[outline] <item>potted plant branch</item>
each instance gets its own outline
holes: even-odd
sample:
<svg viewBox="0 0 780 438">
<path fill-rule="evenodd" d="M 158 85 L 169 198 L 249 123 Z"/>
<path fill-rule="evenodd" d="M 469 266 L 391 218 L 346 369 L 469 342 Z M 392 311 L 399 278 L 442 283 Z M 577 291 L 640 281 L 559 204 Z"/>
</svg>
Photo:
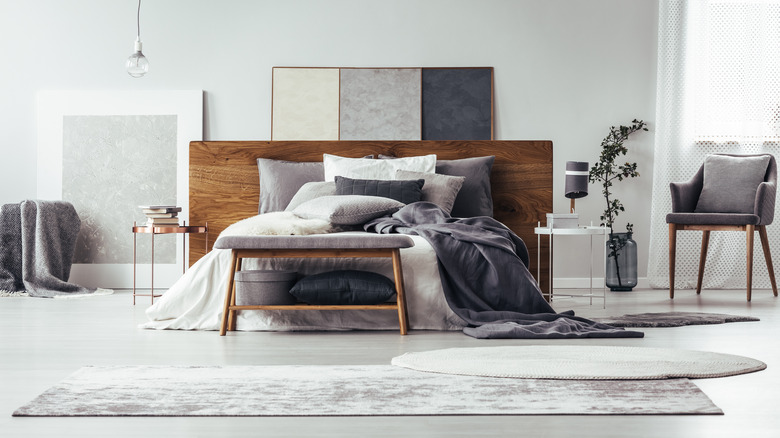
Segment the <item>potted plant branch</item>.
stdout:
<svg viewBox="0 0 780 438">
<path fill-rule="evenodd" d="M 611 190 L 614 183 L 629 178 L 638 177 L 637 163 L 616 164 L 616 160 L 622 155 L 626 155 L 628 149 L 623 145 L 630 135 L 638 131 L 647 131 L 646 123 L 641 120 L 634 119 L 629 126 L 611 127 L 609 133 L 601 143 L 601 153 L 599 159 L 589 171 L 589 182 L 602 184 L 602 193 L 606 202 L 606 208 L 600 217 L 603 226 L 609 227 L 609 237 L 607 243 L 607 257 L 606 284 L 612 291 L 631 291 L 637 282 L 636 255 L 636 243 L 632 240 L 633 227 L 631 223 L 626 224 L 626 233 L 615 233 L 614 228 L 615 221 L 620 212 L 626 211 L 623 205 L 614 195 Z"/>
</svg>

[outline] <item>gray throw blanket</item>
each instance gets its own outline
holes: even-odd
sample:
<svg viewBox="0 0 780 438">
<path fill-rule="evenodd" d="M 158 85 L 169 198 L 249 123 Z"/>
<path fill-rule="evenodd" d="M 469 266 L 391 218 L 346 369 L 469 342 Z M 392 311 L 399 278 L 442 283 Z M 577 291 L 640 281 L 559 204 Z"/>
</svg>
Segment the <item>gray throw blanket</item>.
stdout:
<svg viewBox="0 0 780 438">
<path fill-rule="evenodd" d="M 446 299 L 452 311 L 468 323 L 463 333 L 478 338 L 572 338 L 595 337 L 643 337 L 643 333 L 610 326 L 575 316 L 573 312 L 556 313 L 543 297 L 537 283 L 528 270 L 528 251 L 523 241 L 504 225 L 490 217 L 452 218 L 433 203 L 419 202 L 407 205 L 391 216 L 374 219 L 363 226 L 366 231 L 384 234 L 395 233 L 420 235 L 430 243 L 437 255 L 441 280 Z"/>
<path fill-rule="evenodd" d="M 67 282 L 70 273 L 75 245 L 81 222 L 72 204 L 61 201 L 37 201 L 27 200 L 17 204 L 5 204 L 0 211 L 0 290 L 15 292 L 25 290 L 30 296 L 41 297 L 52 297 L 56 295 L 77 293 L 82 294 L 92 293 L 96 290 L 87 288 Z"/>
</svg>

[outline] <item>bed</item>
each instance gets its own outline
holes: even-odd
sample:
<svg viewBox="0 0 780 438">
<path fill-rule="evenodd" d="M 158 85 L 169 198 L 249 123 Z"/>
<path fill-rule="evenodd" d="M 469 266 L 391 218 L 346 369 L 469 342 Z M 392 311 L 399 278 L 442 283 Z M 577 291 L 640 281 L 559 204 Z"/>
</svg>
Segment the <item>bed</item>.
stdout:
<svg viewBox="0 0 780 438">
<path fill-rule="evenodd" d="M 189 214 L 190 223 L 208 223 L 210 234 L 215 236 L 237 221 L 257 215 L 261 188 L 258 176 L 258 158 L 304 163 L 322 161 L 323 154 L 354 158 L 388 156 L 400 158 L 435 154 L 438 160 L 459 160 L 475 157 L 495 156 L 490 178 L 494 218 L 503 223 L 525 241 L 531 255 L 537 252 L 534 228 L 552 209 L 552 143 L 548 141 L 315 141 L 300 142 L 284 141 L 220 141 L 190 143 Z M 186 297 L 189 303 L 168 309 L 164 299 L 153 310 L 146 328 L 216 329 L 213 317 L 178 325 L 167 322 L 183 309 L 220 307 L 225 288 L 219 279 L 226 278 L 230 257 L 221 250 L 205 251 L 205 236 L 191 235 L 189 262 L 193 268 L 208 262 L 209 268 L 192 269 L 186 274 L 188 286 L 175 285 L 165 295 Z M 448 308 L 441 295 L 435 256 L 425 240 L 413 235 L 414 247 L 401 250 L 411 329 L 460 329 L 464 324 Z M 307 312 L 302 320 L 293 314 L 299 311 L 239 311 L 237 324 L 239 330 L 353 329 L 358 328 L 397 329 L 398 323 L 392 312 L 382 315 L 360 311 L 337 311 Z M 261 259 L 244 269 L 295 269 L 304 274 L 342 267 L 346 260 L 349 268 L 379 272 L 392 278 L 392 268 L 373 259 L 319 259 L 315 267 L 309 259 Z M 547 290 L 547 246 L 540 247 L 541 258 L 530 258 L 530 271 L 535 272 L 539 262 L 542 290 Z M 207 291 L 216 288 L 223 290 L 221 295 Z"/>
</svg>

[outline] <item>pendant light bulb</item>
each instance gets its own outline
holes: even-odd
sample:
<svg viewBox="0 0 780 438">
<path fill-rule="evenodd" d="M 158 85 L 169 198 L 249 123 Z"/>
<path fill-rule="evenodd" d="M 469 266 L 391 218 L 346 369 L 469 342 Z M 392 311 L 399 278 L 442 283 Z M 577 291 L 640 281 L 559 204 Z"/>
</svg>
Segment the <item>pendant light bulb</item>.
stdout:
<svg viewBox="0 0 780 438">
<path fill-rule="evenodd" d="M 141 0 L 138 1 L 137 18 L 137 37 L 134 46 L 134 53 L 129 56 L 125 64 L 126 69 L 129 75 L 135 78 L 143 77 L 149 71 L 149 62 L 142 52 L 142 43 L 140 39 L 140 8 Z"/>
<path fill-rule="evenodd" d="M 134 53 L 128 57 L 126 64 L 126 68 L 129 75 L 135 78 L 143 77 L 149 71 L 149 62 L 142 52 L 142 44 L 139 38 L 137 39 L 134 46 Z"/>
</svg>

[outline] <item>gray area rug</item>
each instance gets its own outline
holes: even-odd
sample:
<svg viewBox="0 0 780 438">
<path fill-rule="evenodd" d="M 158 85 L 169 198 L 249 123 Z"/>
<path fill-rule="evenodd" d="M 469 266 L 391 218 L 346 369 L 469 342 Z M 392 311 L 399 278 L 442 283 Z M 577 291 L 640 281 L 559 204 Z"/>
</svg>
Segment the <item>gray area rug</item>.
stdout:
<svg viewBox="0 0 780 438">
<path fill-rule="evenodd" d="M 215 367 L 149 366 L 84 367 L 15 412 L 13 416 L 372 416 L 477 415 L 706 414 L 723 414 L 699 388 L 687 379 L 644 381 L 566 380 L 525 380 L 424 373 L 387 365 L 372 366 L 237 366 Z"/>
<path fill-rule="evenodd" d="M 691 325 L 698 325 L 719 324 L 735 322 L 740 322 L 759 321 L 759 318 L 752 317 L 713 313 L 687 312 L 663 312 L 659 313 L 652 313 L 630 314 L 615 317 L 589 318 L 595 321 L 617 327 L 675 327 Z"/>
<path fill-rule="evenodd" d="M 572 345 L 528 345 L 516 346 L 456 348 L 407 353 L 392 359 L 391 364 L 419 371 L 463 375 L 532 379 L 621 380 L 683 378 L 702 378 L 723 377 L 763 370 L 767 366 L 763 362 L 747 357 L 718 353 L 676 349 L 612 346 Z"/>
</svg>

